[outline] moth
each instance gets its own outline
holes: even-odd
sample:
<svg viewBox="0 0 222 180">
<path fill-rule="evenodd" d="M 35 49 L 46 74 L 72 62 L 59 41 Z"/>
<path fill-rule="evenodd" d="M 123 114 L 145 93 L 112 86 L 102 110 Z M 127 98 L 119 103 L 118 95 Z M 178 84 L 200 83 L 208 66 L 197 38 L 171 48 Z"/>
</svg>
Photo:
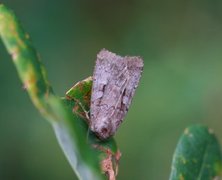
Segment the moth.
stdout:
<svg viewBox="0 0 222 180">
<path fill-rule="evenodd" d="M 128 56 L 122 57 L 111 52 L 107 50 L 103 49 L 98 53 L 95 67 L 93 75 L 93 81 L 91 98 L 90 107 L 90 112 L 89 127 L 99 138 L 103 140 L 108 138 L 114 135 L 126 114 L 128 110 L 137 87 L 139 82 L 144 64 L 141 57 L 133 56 Z"/>
</svg>

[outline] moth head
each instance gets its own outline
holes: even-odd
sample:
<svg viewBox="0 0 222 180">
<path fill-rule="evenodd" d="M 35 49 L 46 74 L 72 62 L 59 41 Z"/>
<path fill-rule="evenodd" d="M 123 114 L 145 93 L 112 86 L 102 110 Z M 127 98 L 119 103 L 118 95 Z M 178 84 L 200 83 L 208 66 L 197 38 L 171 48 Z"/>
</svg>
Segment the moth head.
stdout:
<svg viewBox="0 0 222 180">
<path fill-rule="evenodd" d="M 92 130 L 99 138 L 99 139 L 103 140 L 107 139 L 113 135 L 112 127 L 111 124 L 107 123 L 108 122 L 106 121 L 105 121 L 106 123 L 102 123 L 102 122 L 93 127 Z"/>
</svg>

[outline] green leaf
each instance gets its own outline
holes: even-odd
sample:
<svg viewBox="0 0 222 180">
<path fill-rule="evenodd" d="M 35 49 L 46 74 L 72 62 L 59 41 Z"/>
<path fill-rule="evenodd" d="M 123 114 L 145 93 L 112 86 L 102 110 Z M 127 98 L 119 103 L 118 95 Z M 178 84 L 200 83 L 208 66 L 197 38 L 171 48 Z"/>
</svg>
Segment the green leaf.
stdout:
<svg viewBox="0 0 222 180">
<path fill-rule="evenodd" d="M 77 102 L 82 103 L 80 104 L 83 109 L 83 110 L 88 111 L 90 110 L 90 100 L 91 96 L 92 82 L 92 78 L 91 76 L 85 79 L 86 80 L 81 81 L 74 85 L 71 89 L 66 92 L 66 97 L 67 99 L 71 99 Z"/>
<path fill-rule="evenodd" d="M 58 121 L 53 121 L 52 125 L 59 143 L 70 164 L 75 172 L 79 179 L 83 180 L 94 179 L 100 179 L 98 180 L 106 179 L 104 175 L 102 175 L 100 166 L 100 162 L 99 153 L 95 151 L 91 145 L 87 141 L 87 129 L 79 122 L 82 122 L 78 117 L 71 112 L 69 108 L 65 108 L 65 104 L 59 99 L 54 96 L 49 96 L 48 102 L 49 102 L 57 120 Z"/>
<path fill-rule="evenodd" d="M 46 71 L 39 58 L 38 54 L 32 44 L 29 35 L 24 31 L 19 22 L 13 11 L 8 8 L 4 5 L 0 3 L 0 36 L 8 52 L 11 56 L 14 64 L 17 70 L 19 76 L 33 103 L 43 116 L 47 117 L 48 120 L 53 120 L 53 112 L 50 111 L 50 108 L 47 103 L 47 97 L 53 93 L 51 86 L 50 86 L 46 76 Z"/>
<path fill-rule="evenodd" d="M 90 103 L 92 84 L 92 77 L 90 76 L 84 80 L 79 82 L 72 87 L 71 89 L 66 92 L 66 100 L 72 104 L 72 109 L 73 113 L 77 114 L 81 117 L 86 120 L 87 123 L 89 123 L 88 121 L 89 119 Z"/>
<path fill-rule="evenodd" d="M 63 101 L 70 110 L 70 112 L 72 111 L 75 118 L 77 118 L 79 122 L 77 123 L 81 126 L 77 128 L 82 130 L 80 132 L 84 132 L 83 137 L 85 137 L 85 143 L 89 144 L 98 154 L 97 156 L 99 159 L 101 165 L 107 158 L 111 157 L 111 159 L 110 163 L 112 167 L 108 170 L 113 172 L 114 174 L 117 173 L 118 166 L 118 162 L 121 154 L 117 147 L 117 145 L 114 139 L 115 138 L 110 138 L 104 141 L 102 141 L 92 132 L 90 130 L 88 126 L 89 122 L 90 103 L 91 95 L 92 81 L 92 77 L 89 77 L 84 80 L 77 83 L 68 91 L 67 91 L 66 96 L 67 97 L 63 98 Z M 62 141 L 61 140 L 60 145 L 61 143 L 63 148 L 68 145 L 62 143 Z M 58 129 L 55 129 L 55 131 L 58 135 Z M 109 177 L 109 172 L 105 171 L 104 169 L 104 173 L 108 173 Z"/>
<path fill-rule="evenodd" d="M 202 125 L 193 125 L 193 126 L 186 128 L 177 145 L 173 158 L 171 175 L 170 176 L 170 180 L 210 180 L 219 179 L 222 171 L 222 158 L 220 148 L 217 140 L 212 130 Z"/>
</svg>

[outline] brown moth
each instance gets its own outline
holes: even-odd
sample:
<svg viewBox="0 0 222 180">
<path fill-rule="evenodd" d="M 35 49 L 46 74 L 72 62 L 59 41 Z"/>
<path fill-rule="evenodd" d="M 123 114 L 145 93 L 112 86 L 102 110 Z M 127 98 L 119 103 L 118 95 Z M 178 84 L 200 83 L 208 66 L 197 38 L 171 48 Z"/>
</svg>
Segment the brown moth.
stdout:
<svg viewBox="0 0 222 180">
<path fill-rule="evenodd" d="M 100 139 L 106 139 L 114 135 L 126 114 L 130 105 L 141 76 L 142 70 L 144 65 L 143 60 L 139 57 L 128 57 L 130 56 L 122 57 L 117 55 L 104 49 L 98 53 L 95 67 L 93 75 L 93 82 L 91 99 L 90 110 L 90 116 L 89 125 L 91 130 L 97 134 Z"/>
</svg>

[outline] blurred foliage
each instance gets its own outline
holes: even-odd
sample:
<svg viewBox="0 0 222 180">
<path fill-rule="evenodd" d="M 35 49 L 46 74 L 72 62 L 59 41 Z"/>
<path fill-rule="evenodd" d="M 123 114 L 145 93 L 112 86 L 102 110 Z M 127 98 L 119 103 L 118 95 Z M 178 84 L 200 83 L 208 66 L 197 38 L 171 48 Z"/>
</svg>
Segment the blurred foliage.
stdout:
<svg viewBox="0 0 222 180">
<path fill-rule="evenodd" d="M 212 1 L 207 0 L 201 1 L 177 1 L 115 0 L 85 0 L 81 1 L 73 0 L 55 1 L 40 0 L 36 1 L 32 0 L 1 0 L 7 5 L 14 10 L 19 17 L 24 27 L 30 34 L 34 44 L 40 53 L 48 71 L 49 79 L 57 94 L 63 96 L 68 88 L 78 81 L 92 75 L 97 52 L 102 48 L 106 48 L 121 55 L 139 55 L 144 58 L 145 66 L 142 78 L 131 107 L 128 114 L 116 135 L 116 139 L 123 154 L 120 163 L 119 180 L 132 179 L 168 179 L 170 172 L 171 159 L 179 137 L 185 127 L 193 123 L 204 123 L 213 129 L 222 143 L 222 114 L 222 85 L 221 78 L 222 72 L 221 49 L 222 37 L 221 33 L 222 29 L 222 2 L 218 0 Z M 40 179 L 45 180 L 76 179 L 58 144 L 51 128 L 33 107 L 17 76 L 15 69 L 1 42 L 0 44 L 0 97 L 1 101 L 0 106 L 0 179 L 14 180 L 34 180 Z"/>
<path fill-rule="evenodd" d="M 186 128 L 177 145 L 177 147 L 173 156 L 173 160 L 171 170 L 170 180 L 187 180 L 191 179 L 206 180 L 210 180 L 221 179 L 222 171 L 222 159 L 220 147 L 212 129 L 210 129 L 202 125 L 193 125 L 187 128 Z"/>
</svg>

